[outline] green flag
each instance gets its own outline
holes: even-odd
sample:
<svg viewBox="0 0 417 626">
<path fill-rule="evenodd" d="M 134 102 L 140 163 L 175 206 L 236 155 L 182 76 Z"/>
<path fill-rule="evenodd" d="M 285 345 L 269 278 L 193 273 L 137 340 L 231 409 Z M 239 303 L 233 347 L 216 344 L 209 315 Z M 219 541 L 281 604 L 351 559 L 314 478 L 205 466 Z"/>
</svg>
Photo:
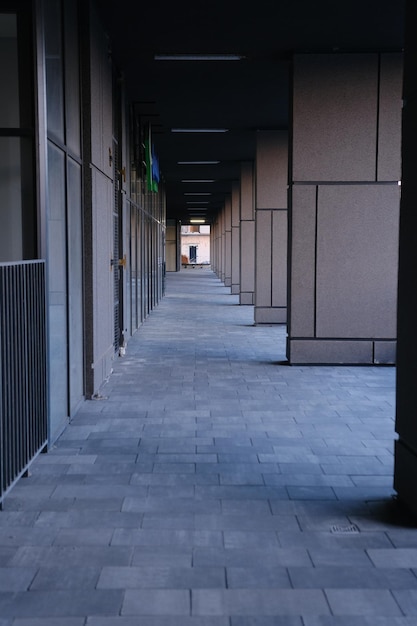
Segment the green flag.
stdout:
<svg viewBox="0 0 417 626">
<path fill-rule="evenodd" d="M 151 126 L 149 123 L 148 127 L 147 136 L 145 140 L 145 154 L 146 172 L 147 190 L 151 192 L 158 192 L 159 168 L 154 153 L 151 136 Z"/>
</svg>

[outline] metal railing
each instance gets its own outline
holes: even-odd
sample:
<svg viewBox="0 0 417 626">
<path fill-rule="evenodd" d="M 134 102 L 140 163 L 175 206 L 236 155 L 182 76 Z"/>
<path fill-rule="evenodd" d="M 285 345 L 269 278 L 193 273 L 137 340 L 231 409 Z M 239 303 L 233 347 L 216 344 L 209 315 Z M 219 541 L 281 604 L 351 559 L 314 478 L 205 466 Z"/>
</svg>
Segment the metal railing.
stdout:
<svg viewBox="0 0 417 626">
<path fill-rule="evenodd" d="M 15 263 L 0 263 L 0 510 L 5 496 L 19 479 L 28 469 L 31 462 L 45 446 L 47 441 L 47 356 L 46 333 L 45 278 L 45 261 L 26 261 Z"/>
</svg>

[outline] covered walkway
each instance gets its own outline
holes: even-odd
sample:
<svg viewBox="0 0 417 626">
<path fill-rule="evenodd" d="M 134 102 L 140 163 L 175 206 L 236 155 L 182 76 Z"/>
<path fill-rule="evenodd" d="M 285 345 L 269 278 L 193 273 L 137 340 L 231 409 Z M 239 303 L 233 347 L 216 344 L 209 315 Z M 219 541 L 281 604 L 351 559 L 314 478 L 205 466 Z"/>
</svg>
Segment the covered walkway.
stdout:
<svg viewBox="0 0 417 626">
<path fill-rule="evenodd" d="M 0 516 L 0 626 L 401 626 L 417 623 L 417 530 L 395 504 L 392 487 L 395 389 L 394 367 L 291 367 L 285 364 L 285 326 L 253 326 L 253 307 L 242 307 L 209 269 L 196 269 L 168 275 L 166 296 L 129 343 L 126 355 L 116 362 L 114 371 L 97 400 L 87 402 L 50 452 L 33 463 L 30 477 L 22 479 L 7 498 Z"/>
</svg>

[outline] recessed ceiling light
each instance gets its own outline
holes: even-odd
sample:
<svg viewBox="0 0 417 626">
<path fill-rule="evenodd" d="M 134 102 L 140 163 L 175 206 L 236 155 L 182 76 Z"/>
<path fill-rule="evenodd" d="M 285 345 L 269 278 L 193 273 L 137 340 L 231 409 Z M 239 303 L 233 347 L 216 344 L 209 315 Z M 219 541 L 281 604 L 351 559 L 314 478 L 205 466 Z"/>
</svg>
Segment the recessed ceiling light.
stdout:
<svg viewBox="0 0 417 626">
<path fill-rule="evenodd" d="M 180 165 L 211 165 L 218 164 L 221 162 L 218 160 L 210 160 L 206 161 L 178 161 L 177 163 Z"/>
<path fill-rule="evenodd" d="M 237 54 L 229 54 L 224 54 L 157 54 L 154 56 L 154 60 L 159 61 L 239 61 L 245 58 L 244 56 Z"/>
<path fill-rule="evenodd" d="M 171 132 L 176 133 L 223 133 L 228 132 L 228 129 L 222 128 L 173 128 L 172 127 Z"/>
</svg>

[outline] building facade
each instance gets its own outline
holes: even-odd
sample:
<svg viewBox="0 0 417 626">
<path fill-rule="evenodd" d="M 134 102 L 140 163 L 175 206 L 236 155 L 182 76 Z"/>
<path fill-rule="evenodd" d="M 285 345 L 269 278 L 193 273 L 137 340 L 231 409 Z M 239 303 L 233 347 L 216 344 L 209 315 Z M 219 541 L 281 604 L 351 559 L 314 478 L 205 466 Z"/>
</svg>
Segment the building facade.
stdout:
<svg viewBox="0 0 417 626">
<path fill-rule="evenodd" d="M 0 13 L 0 72 L 4 87 L 0 109 L 0 142 L 3 148 L 0 181 L 2 331 L 0 355 L 2 363 L 1 392 L 2 496 L 26 469 L 33 456 L 56 440 L 85 399 L 100 398 L 100 390 L 126 343 L 163 295 L 165 268 L 165 201 L 163 185 L 151 180 L 145 152 L 149 149 L 150 125 L 140 120 L 133 105 L 127 103 L 120 75 L 113 62 L 110 43 L 93 3 L 82 4 L 59 0 L 9 2 Z M 26 439 L 34 427 L 33 420 L 40 422 L 38 440 L 27 449 Z M 43 328 L 44 333 L 33 346 L 27 337 L 30 328 Z M 45 346 L 43 365 L 36 362 L 40 344 Z M 44 378 L 30 383 L 43 366 Z M 16 329 L 17 308 L 23 324 Z M 10 467 L 6 464 L 7 457 L 13 457 Z M 25 297 L 30 293 L 36 305 Z M 14 435 L 22 442 L 15 445 Z"/>
<path fill-rule="evenodd" d="M 164 183 L 152 166 L 152 124 L 129 99 L 122 72 L 112 57 L 112 43 L 100 19 L 100 3 L 63 0 L 11 0 L 1 3 L 0 18 L 0 132 L 1 156 L 0 185 L 0 290 L 1 296 L 0 387 L 1 501 L 39 452 L 51 446 L 83 403 L 100 398 L 104 384 L 131 337 L 163 296 L 165 272 L 181 270 L 181 223 L 171 219 L 167 224 Z M 362 53 L 295 54 L 291 62 L 290 127 L 284 130 L 262 129 L 257 132 L 255 161 L 241 160 L 241 174 L 210 227 L 210 264 L 243 305 L 254 306 L 254 323 L 288 325 L 287 355 L 289 363 L 393 365 L 396 359 L 397 322 L 402 343 L 399 352 L 398 423 L 402 438 L 397 447 L 396 489 L 412 501 L 417 487 L 408 477 L 416 458 L 414 414 L 406 403 L 414 378 L 412 343 L 415 300 L 409 293 L 415 249 L 412 226 L 414 143 L 408 134 L 401 163 L 403 54 L 379 51 Z M 406 75 L 407 106 L 404 127 L 415 127 L 412 36 Z M 400 280 L 400 308 L 397 316 L 398 243 L 401 251 Z M 206 262 L 191 242 L 186 256 L 196 253 L 196 262 Z"/>
</svg>

